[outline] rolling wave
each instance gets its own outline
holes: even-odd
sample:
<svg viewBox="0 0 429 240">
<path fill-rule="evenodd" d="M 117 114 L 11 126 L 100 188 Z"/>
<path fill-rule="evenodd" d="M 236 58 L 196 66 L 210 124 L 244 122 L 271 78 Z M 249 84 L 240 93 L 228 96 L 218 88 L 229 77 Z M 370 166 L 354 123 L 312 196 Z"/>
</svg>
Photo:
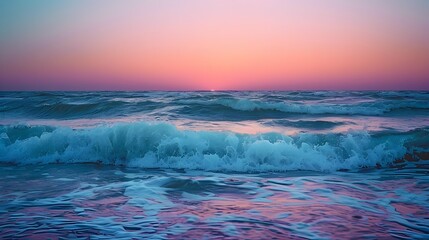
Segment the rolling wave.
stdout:
<svg viewBox="0 0 429 240">
<path fill-rule="evenodd" d="M 225 132 L 194 131 L 180 130 L 171 124 L 137 122 L 133 123 L 119 124 L 83 129 L 74 129 L 63 127 L 13 125 L 0 127 L 0 161 L 6 163 L 25 164 L 72 163 L 81 163 L 86 162 L 129 166 L 147 168 L 196 169 L 215 171 L 260 172 L 297 170 L 332 171 L 343 169 L 355 169 L 365 167 L 386 166 L 401 158 L 414 147 L 413 142 L 429 142 L 427 129 L 416 130 L 408 133 L 395 133 L 371 134 L 367 132 L 352 132 L 340 134 L 300 134 L 289 136 L 273 133 L 254 135 Z"/>
</svg>

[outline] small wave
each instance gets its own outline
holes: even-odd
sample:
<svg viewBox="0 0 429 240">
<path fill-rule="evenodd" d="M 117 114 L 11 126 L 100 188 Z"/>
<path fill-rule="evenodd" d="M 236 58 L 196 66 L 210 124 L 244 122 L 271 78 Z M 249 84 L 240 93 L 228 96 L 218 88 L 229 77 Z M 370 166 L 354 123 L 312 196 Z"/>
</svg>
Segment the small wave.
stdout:
<svg viewBox="0 0 429 240">
<path fill-rule="evenodd" d="M 184 105 L 190 105 L 207 107 L 214 106 L 222 106 L 228 109 L 247 112 L 258 111 L 276 111 L 285 113 L 300 114 L 323 114 L 346 115 L 353 115 L 376 116 L 396 110 L 406 109 L 425 110 L 429 109 L 429 103 L 425 101 L 383 102 L 359 102 L 355 104 L 332 104 L 322 103 L 310 104 L 308 103 L 304 104 L 291 101 L 287 102 L 273 102 L 247 99 L 233 98 L 220 98 L 222 99 L 204 100 L 182 100 L 178 102 Z"/>
<path fill-rule="evenodd" d="M 30 104 L 20 102 L 18 103 L 11 103 L 0 107 L 0 112 L 7 113 L 12 116 L 18 116 L 33 117 L 45 119 L 47 118 L 60 119 L 70 119 L 86 117 L 112 116 L 116 116 L 120 115 L 123 116 L 138 112 L 150 111 L 159 108 L 163 107 L 162 103 L 159 103 L 151 101 L 128 102 L 124 101 L 103 101 L 88 102 L 63 102 Z"/>
<path fill-rule="evenodd" d="M 46 104 L 35 106 L 29 112 L 33 113 L 39 117 L 44 117 L 51 118 L 49 117 L 61 118 L 68 117 L 68 118 L 94 115 L 98 113 L 108 112 L 107 111 L 120 105 L 120 103 L 110 102 L 104 103 L 106 102 L 98 102 L 94 103 L 62 103 Z"/>
<path fill-rule="evenodd" d="M 256 100 L 240 99 L 218 99 L 209 101 L 197 100 L 192 100 L 180 101 L 187 105 L 218 106 L 222 106 L 233 110 L 249 112 L 256 111 L 276 111 L 285 113 L 308 114 L 332 114 L 351 115 L 355 114 L 370 115 L 380 115 L 384 112 L 383 109 L 379 109 L 374 107 L 335 105 L 329 104 L 317 104 L 313 105 L 288 102 L 264 102 Z"/>
<path fill-rule="evenodd" d="M 292 136 L 287 136 L 276 133 L 254 135 L 238 134 L 229 132 L 188 131 L 178 130 L 175 126 L 164 123 L 149 123 L 139 122 L 75 130 L 64 127 L 56 128 L 39 126 L 35 127 L 23 126 L 5 126 L 1 127 L 0 150 L 0 161 L 18 164 L 77 163 L 88 162 L 147 168 L 197 169 L 215 171 L 257 172 L 298 170 L 331 171 L 342 169 L 355 169 L 363 167 L 371 167 L 379 165 L 386 166 L 403 157 L 408 151 L 406 146 L 419 134 L 427 135 L 427 131 L 423 133 L 419 132 L 403 134 L 386 134 L 372 135 L 366 132 L 354 132 L 342 134 L 300 134 Z"/>
</svg>

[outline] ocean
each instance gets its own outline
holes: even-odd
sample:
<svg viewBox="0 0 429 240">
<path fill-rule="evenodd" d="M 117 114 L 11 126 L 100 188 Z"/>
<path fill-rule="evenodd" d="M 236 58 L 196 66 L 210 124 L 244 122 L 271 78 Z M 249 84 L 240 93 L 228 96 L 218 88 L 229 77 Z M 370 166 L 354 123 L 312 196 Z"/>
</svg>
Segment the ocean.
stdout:
<svg viewBox="0 0 429 240">
<path fill-rule="evenodd" d="M 170 92 L 149 91 L 145 92 L 0 92 L 0 238 L 9 239 L 81 239 L 303 239 L 396 238 L 428 239 L 429 233 L 429 91 L 251 91 Z"/>
</svg>

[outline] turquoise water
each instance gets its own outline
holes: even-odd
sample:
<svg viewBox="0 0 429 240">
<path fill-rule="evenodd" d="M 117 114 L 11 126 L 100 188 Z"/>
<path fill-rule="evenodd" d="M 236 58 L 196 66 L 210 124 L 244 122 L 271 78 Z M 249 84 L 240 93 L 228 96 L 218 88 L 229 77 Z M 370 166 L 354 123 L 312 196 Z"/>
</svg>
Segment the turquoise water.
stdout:
<svg viewBox="0 0 429 240">
<path fill-rule="evenodd" d="M 214 239 L 218 238 L 277 239 L 408 238 L 423 239 L 429 236 L 429 180 L 428 176 L 429 128 L 429 92 L 60 92 L 0 92 L 0 225 L 2 238 L 93 238 Z"/>
</svg>

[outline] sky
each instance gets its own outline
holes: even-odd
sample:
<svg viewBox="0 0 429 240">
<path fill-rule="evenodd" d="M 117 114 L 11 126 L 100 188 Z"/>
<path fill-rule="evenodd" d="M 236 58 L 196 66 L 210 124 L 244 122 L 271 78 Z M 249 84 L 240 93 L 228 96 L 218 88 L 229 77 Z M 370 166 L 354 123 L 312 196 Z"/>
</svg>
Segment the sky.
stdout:
<svg viewBox="0 0 429 240">
<path fill-rule="evenodd" d="M 0 90 L 429 90 L 429 1 L 422 0 L 187 0 L 14 0 L 0 0 Z"/>
</svg>

